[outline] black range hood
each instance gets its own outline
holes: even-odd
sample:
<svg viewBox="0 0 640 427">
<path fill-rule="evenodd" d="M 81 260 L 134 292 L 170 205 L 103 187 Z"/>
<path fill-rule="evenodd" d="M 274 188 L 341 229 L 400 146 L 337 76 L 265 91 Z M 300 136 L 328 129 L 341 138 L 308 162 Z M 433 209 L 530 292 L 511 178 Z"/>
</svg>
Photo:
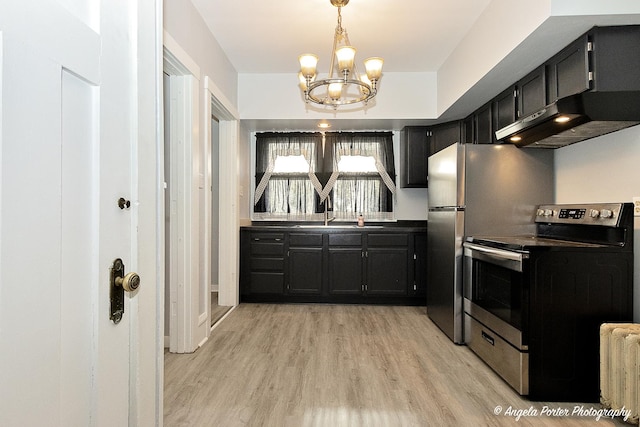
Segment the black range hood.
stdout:
<svg viewBox="0 0 640 427">
<path fill-rule="evenodd" d="M 520 146 L 526 146 L 544 148 L 557 148 L 640 124 L 640 91 L 612 92 L 603 92 L 591 91 L 562 98 L 538 111 L 495 132 L 498 142 L 510 143 Z"/>
</svg>

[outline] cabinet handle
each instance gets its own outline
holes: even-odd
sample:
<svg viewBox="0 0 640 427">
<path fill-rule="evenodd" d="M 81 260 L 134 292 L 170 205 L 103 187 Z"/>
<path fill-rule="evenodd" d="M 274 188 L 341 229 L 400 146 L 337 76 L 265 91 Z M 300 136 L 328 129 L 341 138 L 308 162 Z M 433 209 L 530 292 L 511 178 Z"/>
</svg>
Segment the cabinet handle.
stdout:
<svg viewBox="0 0 640 427">
<path fill-rule="evenodd" d="M 481 335 L 483 339 L 493 346 L 495 345 L 495 341 L 494 338 L 487 334 L 483 331 L 481 331 Z"/>
</svg>

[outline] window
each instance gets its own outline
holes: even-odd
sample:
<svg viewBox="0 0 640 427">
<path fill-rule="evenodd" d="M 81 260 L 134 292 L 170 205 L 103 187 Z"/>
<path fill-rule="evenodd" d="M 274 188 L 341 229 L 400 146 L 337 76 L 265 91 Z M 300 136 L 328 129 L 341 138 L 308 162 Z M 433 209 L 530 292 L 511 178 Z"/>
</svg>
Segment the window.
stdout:
<svg viewBox="0 0 640 427">
<path fill-rule="evenodd" d="M 320 220 L 326 205 L 338 219 L 353 220 L 360 212 L 368 218 L 379 219 L 393 219 L 392 197 L 395 190 L 395 173 L 393 163 L 392 134 L 388 132 L 341 132 L 324 134 L 314 133 L 260 133 L 256 135 L 256 182 L 254 218 L 262 219 Z"/>
</svg>

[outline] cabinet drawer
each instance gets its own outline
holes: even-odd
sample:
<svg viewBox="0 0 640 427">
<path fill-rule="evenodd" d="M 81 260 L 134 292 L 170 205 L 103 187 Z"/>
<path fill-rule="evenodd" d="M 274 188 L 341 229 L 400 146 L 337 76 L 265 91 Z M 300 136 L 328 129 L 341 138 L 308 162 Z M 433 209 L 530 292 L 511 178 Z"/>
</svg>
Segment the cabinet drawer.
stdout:
<svg viewBox="0 0 640 427">
<path fill-rule="evenodd" d="M 323 235 L 314 233 L 291 233 L 289 236 L 289 246 L 322 246 L 323 242 Z"/>
<path fill-rule="evenodd" d="M 251 233 L 251 242 L 279 242 L 284 241 L 284 233 Z"/>
<path fill-rule="evenodd" d="M 368 246 L 408 246 L 408 234 L 368 234 Z"/>
<path fill-rule="evenodd" d="M 358 233 L 359 234 L 329 234 L 329 246 L 362 246 L 362 234 Z"/>
<path fill-rule="evenodd" d="M 284 271 L 284 258 L 272 258 L 252 257 L 250 261 L 250 270 L 261 270 Z"/>
<path fill-rule="evenodd" d="M 263 242 L 251 242 L 251 255 L 284 255 L 284 244 L 281 242 L 275 242 L 271 243 Z"/>
<path fill-rule="evenodd" d="M 284 291 L 284 274 L 282 273 L 268 272 L 270 273 L 262 272 L 253 272 L 251 275 L 251 292 L 255 294 L 282 294 Z"/>
</svg>

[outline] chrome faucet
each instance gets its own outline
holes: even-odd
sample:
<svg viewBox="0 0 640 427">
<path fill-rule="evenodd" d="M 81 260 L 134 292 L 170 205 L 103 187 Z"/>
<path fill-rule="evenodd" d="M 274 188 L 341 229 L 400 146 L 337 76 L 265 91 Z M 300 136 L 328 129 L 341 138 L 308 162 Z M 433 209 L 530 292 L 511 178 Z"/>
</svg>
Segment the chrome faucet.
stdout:
<svg viewBox="0 0 640 427">
<path fill-rule="evenodd" d="M 324 226 L 328 226 L 328 223 L 336 219 L 335 214 L 333 217 L 329 218 L 329 209 L 331 206 L 331 201 L 329 196 L 328 195 L 324 202 Z"/>
</svg>

